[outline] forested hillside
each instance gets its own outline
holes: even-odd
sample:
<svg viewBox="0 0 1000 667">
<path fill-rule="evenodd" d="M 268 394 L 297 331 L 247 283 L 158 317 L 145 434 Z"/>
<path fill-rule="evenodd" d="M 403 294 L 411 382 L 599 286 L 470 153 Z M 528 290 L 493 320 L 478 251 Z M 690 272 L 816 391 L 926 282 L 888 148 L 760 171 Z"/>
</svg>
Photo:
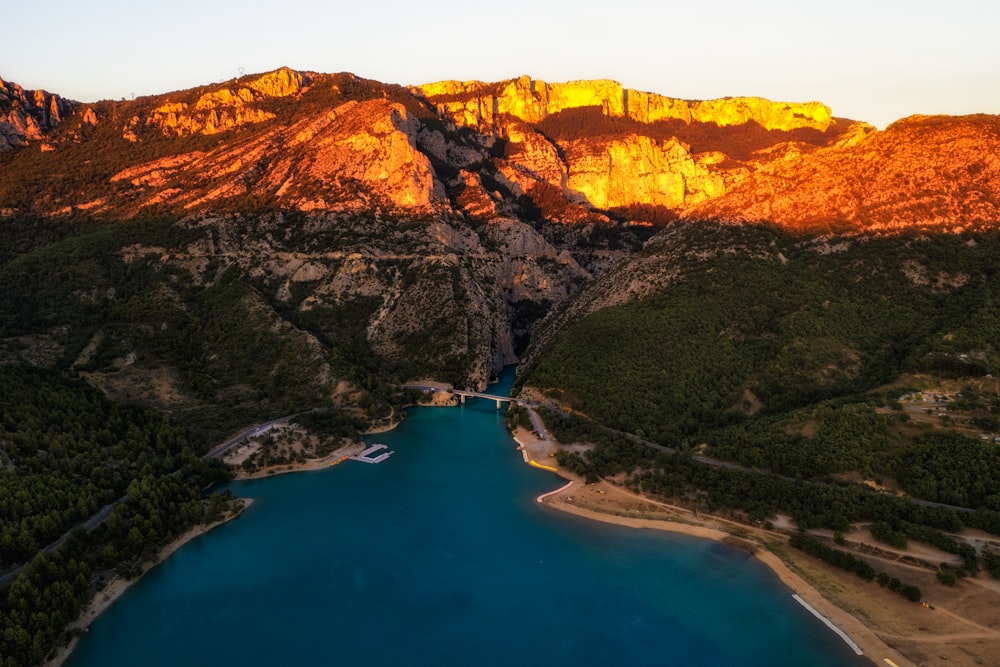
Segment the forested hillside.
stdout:
<svg viewBox="0 0 1000 667">
<path fill-rule="evenodd" d="M 1000 365 L 1000 236 L 993 232 L 957 235 L 844 236 L 805 240 L 768 227 L 699 226 L 669 229 L 618 270 L 619 281 L 598 281 L 547 321 L 519 381 L 524 389 L 556 400 L 583 418 L 689 453 L 697 453 L 793 479 L 869 482 L 925 499 L 976 509 L 1000 510 L 1000 462 L 993 444 L 1000 404 L 994 373 Z M 597 437 L 602 444 L 583 457 L 570 457 L 581 471 L 604 475 L 625 472 L 649 491 L 678 493 L 699 484 L 689 477 L 682 486 L 666 482 L 651 449 Z M 946 402 L 916 402 L 920 391 L 949 394 Z M 791 507 L 790 498 L 800 491 L 767 502 L 768 512 Z M 865 515 L 849 512 L 819 523 L 839 525 Z M 750 494 L 725 492 L 731 501 L 746 509 Z M 713 476 L 738 474 L 717 469 L 703 474 Z M 704 479 L 717 498 L 722 487 Z"/>
<path fill-rule="evenodd" d="M 112 572 L 132 577 L 140 573 L 140 564 L 194 524 L 219 518 L 230 502 L 219 495 L 206 504 L 200 490 L 210 483 L 228 479 L 229 473 L 218 462 L 202 462 L 204 443 L 191 439 L 185 430 L 152 410 L 113 403 L 94 389 L 50 371 L 0 366 L 0 565 L 0 572 L 10 585 L 0 597 L 0 653 L 3 666 L 35 664 L 44 659 L 68 622 L 72 621 L 92 595 L 92 586 Z M 102 522 L 72 530 L 121 498 Z"/>
</svg>

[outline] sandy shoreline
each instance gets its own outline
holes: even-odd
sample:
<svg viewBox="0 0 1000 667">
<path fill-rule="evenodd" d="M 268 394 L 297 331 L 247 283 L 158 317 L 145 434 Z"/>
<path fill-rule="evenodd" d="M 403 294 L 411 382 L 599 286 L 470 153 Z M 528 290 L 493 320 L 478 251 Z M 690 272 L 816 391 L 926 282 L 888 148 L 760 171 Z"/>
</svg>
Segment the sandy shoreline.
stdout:
<svg viewBox="0 0 1000 667">
<path fill-rule="evenodd" d="M 791 591 L 799 595 L 843 631 L 862 648 L 866 657 L 877 663 L 888 657 L 902 667 L 914 664 L 890 647 L 858 620 L 826 599 L 807 582 L 789 568 L 782 560 L 766 549 L 758 548 L 752 554 L 770 568 Z M 581 507 L 565 501 L 557 497 L 550 497 L 545 504 L 562 511 L 592 520 L 639 529 L 654 529 L 723 542 L 728 542 L 732 537 L 729 533 L 701 525 L 684 523 L 667 519 L 647 519 L 618 516 Z"/>
<path fill-rule="evenodd" d="M 130 580 L 115 576 L 104 588 L 96 592 L 90 603 L 83 610 L 79 618 L 67 627 L 67 631 L 79 630 L 85 632 L 95 620 L 148 572 L 189 542 L 234 519 L 241 515 L 254 501 L 249 498 L 241 498 L 242 507 L 216 522 L 198 525 L 190 529 L 160 550 L 154 559 L 143 564 L 142 574 Z M 54 656 L 44 663 L 44 667 L 60 667 L 69 657 L 75 648 L 78 641 L 78 637 L 73 637 L 68 644 L 59 648 Z"/>
<path fill-rule="evenodd" d="M 639 529 L 655 529 L 733 544 L 750 552 L 773 571 L 792 594 L 797 594 L 844 632 L 864 651 L 864 657 L 881 665 L 886 657 L 901 667 L 914 666 L 913 662 L 888 645 L 861 621 L 829 600 L 767 548 L 768 540 L 782 540 L 782 537 L 739 524 L 734 524 L 709 516 L 697 517 L 686 509 L 652 501 L 605 482 L 589 485 L 564 469 L 558 467 L 556 471 L 563 478 L 577 483 L 539 497 L 539 501 L 555 509 L 592 520 Z M 549 467 L 556 467 L 553 455 L 557 445 L 549 440 L 542 440 L 526 429 L 518 429 L 514 435 L 526 462 L 542 463 Z M 654 518 L 630 516 L 630 504 L 636 510 L 644 506 L 660 514 Z M 587 507 L 591 501 L 607 506 L 602 510 Z M 620 505 L 621 514 L 611 513 L 616 504 Z"/>
</svg>

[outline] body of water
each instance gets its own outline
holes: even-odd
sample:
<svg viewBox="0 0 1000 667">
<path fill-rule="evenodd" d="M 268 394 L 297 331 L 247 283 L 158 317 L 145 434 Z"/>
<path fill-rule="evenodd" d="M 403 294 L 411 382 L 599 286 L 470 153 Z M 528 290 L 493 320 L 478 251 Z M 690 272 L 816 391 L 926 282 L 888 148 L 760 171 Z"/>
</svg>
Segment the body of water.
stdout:
<svg viewBox="0 0 1000 667">
<path fill-rule="evenodd" d="M 537 505 L 535 497 L 564 483 L 557 476 L 525 466 L 492 400 L 470 400 L 459 408 L 415 408 L 397 430 L 368 439 L 388 444 L 395 454 L 383 464 L 347 462 L 326 470 L 231 484 L 234 493 L 256 499 L 243 516 L 188 544 L 136 584 L 92 625 L 67 664 L 72 667 L 241 665 L 247 667 L 278 665 L 548 665 L 781 666 L 838 667 L 867 664 L 791 598 L 772 572 L 744 552 L 709 541 L 588 521 Z M 494 391 L 507 391 L 511 380 L 507 377 Z"/>
</svg>

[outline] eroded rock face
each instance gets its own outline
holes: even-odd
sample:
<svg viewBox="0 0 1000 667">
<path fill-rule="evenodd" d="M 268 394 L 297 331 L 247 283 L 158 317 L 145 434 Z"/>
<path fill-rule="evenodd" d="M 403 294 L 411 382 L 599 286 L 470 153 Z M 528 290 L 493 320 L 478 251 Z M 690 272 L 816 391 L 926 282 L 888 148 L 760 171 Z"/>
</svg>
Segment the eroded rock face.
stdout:
<svg viewBox="0 0 1000 667">
<path fill-rule="evenodd" d="M 722 176 L 712 172 L 708 162 L 696 160 L 685 145 L 673 139 L 661 143 L 644 136 L 632 136 L 621 140 L 599 141 L 590 140 L 575 142 L 565 147 L 570 170 L 567 182 L 568 191 L 582 195 L 591 205 L 604 209 L 611 209 L 638 204 L 674 209 L 719 196 L 726 190 Z"/>
<path fill-rule="evenodd" d="M 333 209 L 368 203 L 371 197 L 388 206 L 412 209 L 426 208 L 444 196 L 427 156 L 415 147 L 418 125 L 402 106 L 381 99 L 362 102 L 350 102 L 321 116 L 220 147 L 209 152 L 196 152 L 173 156 L 123 170 L 112 177 L 112 182 L 128 182 L 135 188 L 133 197 L 140 208 L 163 201 L 163 192 L 169 192 L 171 200 L 189 209 L 244 196 L 256 190 L 304 210 L 320 208 Z"/>
<path fill-rule="evenodd" d="M 381 100 L 371 100 L 335 110 L 337 115 L 333 122 L 314 133 L 308 130 L 304 136 L 298 134 L 285 143 L 292 147 L 309 136 L 307 157 L 296 165 L 289 163 L 286 178 L 280 188 L 290 191 L 297 182 L 302 185 L 319 182 L 327 187 L 355 180 L 368 191 L 397 207 L 410 208 L 425 208 L 444 195 L 427 156 L 416 148 L 419 125 L 402 106 Z"/>
<path fill-rule="evenodd" d="M 37 141 L 73 112 L 75 103 L 43 90 L 25 90 L 17 84 L 0 79 L 0 151 L 23 146 L 32 141 Z"/>
<path fill-rule="evenodd" d="M 568 109 L 597 106 L 605 116 L 627 117 L 642 123 L 673 119 L 730 126 L 754 122 L 768 130 L 789 130 L 809 128 L 825 131 L 833 121 L 830 109 L 818 102 L 797 103 L 772 101 L 755 97 L 741 97 L 702 101 L 689 101 L 623 88 L 620 83 L 609 80 L 595 80 L 548 83 L 523 76 L 517 79 L 499 83 L 444 81 L 412 88 L 433 104 L 447 117 L 458 125 L 477 127 L 497 123 L 503 115 L 536 124 L 549 116 Z"/>
<path fill-rule="evenodd" d="M 159 128 L 163 133 L 181 136 L 193 134 L 217 134 L 243 125 L 263 122 L 275 118 L 275 114 L 258 108 L 255 104 L 267 99 L 287 97 L 298 94 L 310 80 L 304 75 L 288 68 L 282 68 L 273 72 L 267 73 L 240 86 L 223 88 L 202 94 L 194 104 L 183 102 L 168 102 L 154 109 L 145 120 L 145 124 Z"/>
<path fill-rule="evenodd" d="M 478 233 L 462 222 L 430 221 L 398 230 L 398 221 L 345 214 L 314 213 L 295 217 L 273 214 L 256 218 L 192 216 L 185 224 L 203 231 L 199 238 L 183 249 L 173 249 L 163 258 L 188 270 L 202 285 L 210 282 L 222 266 L 234 265 L 263 284 L 288 306 L 303 311 L 353 307 L 357 317 L 364 320 L 369 347 L 381 358 L 398 367 L 406 380 L 419 371 L 413 361 L 428 362 L 425 368 L 439 373 L 443 367 L 463 374 L 457 380 L 469 387 L 483 388 L 505 364 L 513 363 L 538 317 L 539 308 L 562 299 L 592 277 L 568 252 L 556 248 L 528 224 L 504 217 L 482 227 Z M 337 386 L 335 374 L 324 361 L 309 358 L 329 388 Z M 144 256 L 155 249 L 128 247 L 129 257 Z M 518 312 L 525 303 L 539 305 L 530 318 Z"/>
<path fill-rule="evenodd" d="M 720 197 L 726 192 L 727 184 L 741 181 L 749 170 L 778 156 L 774 151 L 751 157 L 741 154 L 754 150 L 743 145 L 737 162 L 718 149 L 695 151 L 677 136 L 664 136 L 664 122 L 691 126 L 723 128 L 740 126 L 751 127 L 757 133 L 826 132 L 835 124 L 828 107 L 818 103 L 790 103 L 747 97 L 702 101 L 688 101 L 623 88 L 617 81 L 603 80 L 550 83 L 523 77 L 499 83 L 445 81 L 412 88 L 451 122 L 483 132 L 498 133 L 507 141 L 503 159 L 496 164 L 497 173 L 516 196 L 527 195 L 547 217 L 570 224 L 595 220 L 589 210 L 628 211 L 643 208 L 669 218 L 694 205 Z M 591 109 L 605 126 L 589 131 L 585 125 L 595 117 L 578 116 L 563 123 L 571 137 L 555 136 L 539 131 L 547 119 Z M 797 145 L 796 151 L 809 152 L 814 146 Z M 784 137 L 774 137 L 772 144 L 788 140 Z"/>
</svg>

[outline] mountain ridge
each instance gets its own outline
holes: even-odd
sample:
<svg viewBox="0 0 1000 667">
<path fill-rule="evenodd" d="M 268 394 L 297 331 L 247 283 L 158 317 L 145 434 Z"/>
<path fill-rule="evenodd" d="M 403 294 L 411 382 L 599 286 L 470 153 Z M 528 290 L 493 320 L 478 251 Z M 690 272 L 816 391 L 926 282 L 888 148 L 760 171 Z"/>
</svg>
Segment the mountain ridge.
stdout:
<svg viewBox="0 0 1000 667">
<path fill-rule="evenodd" d="M 980 149 L 994 147 L 1000 126 L 998 116 L 910 117 L 879 131 L 870 125 L 836 117 L 820 102 L 777 102 L 749 96 L 693 102 L 629 89 L 611 80 L 548 83 L 525 76 L 495 83 L 446 81 L 407 87 L 363 79 L 350 73 L 324 74 L 282 68 L 217 84 L 135 99 L 80 105 L 37 91 L 7 104 L 7 150 L 0 165 L 0 211 L 62 216 L 80 214 L 111 220 L 158 213 L 177 215 L 255 210 L 345 210 L 376 207 L 404 216 L 441 215 L 483 220 L 509 217 L 566 224 L 661 225 L 672 220 L 708 218 L 747 222 L 771 222 L 790 229 L 887 230 L 915 226 L 943 228 L 1000 221 L 1000 166 Z"/>
</svg>

